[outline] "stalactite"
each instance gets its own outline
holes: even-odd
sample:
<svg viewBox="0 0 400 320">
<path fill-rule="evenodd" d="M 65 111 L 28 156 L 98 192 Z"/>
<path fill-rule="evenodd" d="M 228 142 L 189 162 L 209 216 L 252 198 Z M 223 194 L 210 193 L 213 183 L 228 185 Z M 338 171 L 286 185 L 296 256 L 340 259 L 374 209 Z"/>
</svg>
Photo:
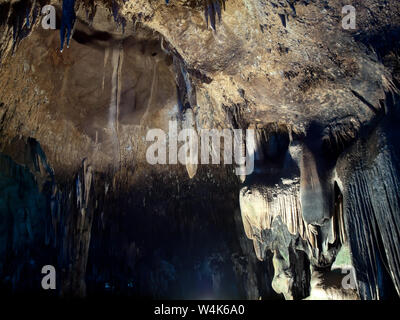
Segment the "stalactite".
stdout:
<svg viewBox="0 0 400 320">
<path fill-rule="evenodd" d="M 35 0 L 33 1 L 23 0 L 12 3 L 4 3 L 0 5 L 0 35 L 1 33 L 0 59 L 9 52 L 13 54 L 21 41 L 31 33 L 33 26 L 37 23 L 39 14 L 41 9 L 40 4 Z M 9 42 L 12 38 L 11 45 Z"/>
<path fill-rule="evenodd" d="M 290 181 L 285 180 L 284 185 L 276 186 L 281 190 L 265 188 L 261 189 L 254 188 L 250 189 L 245 187 L 241 190 L 240 199 L 240 205 L 246 234 L 249 238 L 255 240 L 262 238 L 262 230 L 270 230 L 275 219 L 279 217 L 292 235 L 298 235 L 304 240 L 309 241 L 312 247 L 315 247 L 316 237 L 315 230 L 311 229 L 303 219 L 299 191 L 300 189 L 299 180 Z M 262 259 L 259 255 L 261 261 Z"/>
<path fill-rule="evenodd" d="M 84 159 L 72 185 L 67 185 L 61 190 L 57 191 L 58 194 L 55 198 L 57 201 L 60 213 L 58 214 L 60 218 L 57 224 L 61 230 L 58 234 L 58 242 L 57 247 L 59 252 L 58 263 L 65 270 L 61 276 L 61 280 L 62 286 L 61 295 L 66 296 L 80 296 L 82 297 L 86 295 L 86 285 L 85 278 L 87 261 L 90 242 L 93 217 L 95 206 L 94 181 L 92 168 L 86 159 Z M 75 205 L 70 201 L 75 199 Z"/>
<path fill-rule="evenodd" d="M 121 26 L 122 27 L 122 31 L 123 33 L 125 32 L 126 24 L 126 20 L 119 12 L 119 6 L 116 0 L 112 0 L 111 10 L 114 18 L 114 20 L 117 25 L 117 27 Z"/>
<path fill-rule="evenodd" d="M 349 233 L 351 247 L 355 261 L 355 265 L 360 288 L 360 293 L 363 298 L 384 298 L 392 280 L 396 290 L 400 295 L 400 254 L 398 246 L 400 242 L 400 217 L 397 212 L 400 212 L 398 191 L 400 187 L 397 168 L 393 165 L 392 156 L 389 152 L 385 151 L 376 158 L 371 168 L 359 167 L 352 173 L 348 182 L 349 186 L 345 196 L 346 211 L 349 227 Z M 383 278 L 385 282 L 381 282 L 378 278 Z M 384 265 L 380 270 L 379 265 Z"/>
<path fill-rule="evenodd" d="M 60 51 L 62 52 L 64 48 L 65 40 L 66 42 L 67 48 L 69 48 L 70 40 L 75 22 L 76 18 L 75 9 L 75 0 L 63 0 L 62 11 L 62 15 L 60 31 L 60 38 L 61 44 Z"/>
<path fill-rule="evenodd" d="M 193 150 L 197 154 L 198 146 L 197 136 L 194 137 L 190 137 L 188 142 L 186 142 L 186 146 L 188 147 L 186 155 L 186 167 L 189 178 L 192 179 L 196 174 L 198 165 L 197 163 L 198 159 L 198 155 L 191 154 Z M 192 109 L 187 109 L 184 114 L 182 122 L 182 129 L 194 130 L 190 132 L 195 132 L 196 128 L 195 127 L 195 122 L 194 115 Z"/>
<path fill-rule="evenodd" d="M 117 167 L 120 163 L 120 150 L 118 120 L 119 108 L 120 104 L 121 92 L 121 73 L 123 62 L 123 51 L 122 44 L 118 44 L 112 48 L 111 57 L 111 64 L 113 72 L 111 78 L 111 93 L 109 111 L 108 122 L 108 126 L 111 130 L 112 134 L 112 145 L 114 149 L 114 167 Z"/>
</svg>

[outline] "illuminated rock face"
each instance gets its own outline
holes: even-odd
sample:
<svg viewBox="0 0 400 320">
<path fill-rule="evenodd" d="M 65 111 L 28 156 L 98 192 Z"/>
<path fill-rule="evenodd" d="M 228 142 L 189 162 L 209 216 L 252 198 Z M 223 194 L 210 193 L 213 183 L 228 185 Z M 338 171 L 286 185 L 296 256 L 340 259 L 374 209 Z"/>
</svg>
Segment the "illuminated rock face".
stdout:
<svg viewBox="0 0 400 320">
<path fill-rule="evenodd" d="M 1 206 L 7 225 L 0 224 L 8 246 L 1 248 L 0 274 L 5 287 L 21 290 L 35 289 L 35 280 L 29 288 L 20 286 L 12 265 L 26 265 L 25 278 L 35 273 L 40 263 L 48 265 L 46 254 L 61 272 L 58 294 L 84 295 L 105 292 L 164 297 L 276 298 L 299 299 L 308 297 L 387 298 L 399 295 L 399 170 L 398 166 L 399 50 L 399 1 L 356 0 L 357 30 L 342 30 L 341 2 L 237 0 L 221 1 L 182 0 L 170 1 L 80 1 L 73 6 L 76 16 L 70 47 L 60 52 L 60 30 L 41 29 L 39 13 L 44 1 L 0 1 L 0 133 L 0 150 L 5 158 L 1 170 L 4 189 Z M 167 131 L 170 120 L 187 129 L 255 129 L 255 171 L 241 182 L 230 165 L 149 165 L 146 160 L 146 133 L 151 127 Z M 357 282 L 357 292 L 346 293 L 335 287 L 321 292 L 325 279 L 331 279 L 332 266 L 343 244 L 349 247 Z M 8 252 L 21 246 L 40 249 L 45 255 L 40 255 L 34 250 L 20 261 Z M 32 190 L 32 199 L 22 197 L 20 210 L 13 210 L 15 199 L 27 189 Z M 28 221 L 35 211 L 45 223 L 35 231 L 29 231 L 37 218 Z M 60 29 L 62 18 L 62 1 L 50 1 L 56 8 Z M 28 166 L 30 173 L 14 173 L 21 165 Z M 13 241 L 9 231 L 12 224 L 18 230 Z"/>
</svg>

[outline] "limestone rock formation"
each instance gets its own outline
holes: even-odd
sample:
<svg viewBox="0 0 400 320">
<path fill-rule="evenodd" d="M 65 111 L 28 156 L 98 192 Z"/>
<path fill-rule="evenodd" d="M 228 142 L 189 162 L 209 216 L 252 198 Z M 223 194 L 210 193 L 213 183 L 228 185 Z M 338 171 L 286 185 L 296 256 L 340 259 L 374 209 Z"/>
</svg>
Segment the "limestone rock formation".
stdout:
<svg viewBox="0 0 400 320">
<path fill-rule="evenodd" d="M 397 123 L 400 117 L 400 3 L 396 0 L 352 0 L 357 16 L 355 29 L 345 30 L 342 25 L 344 1 L 302 0 L 90 0 L 65 1 L 54 0 L 0 0 L 0 240 L 0 289 L 9 292 L 40 292 L 40 267 L 49 263 L 59 270 L 57 295 L 87 296 L 99 294 L 186 298 L 388 299 L 400 296 L 400 262 L 399 131 Z M 170 121 L 180 129 L 255 130 L 254 146 L 242 136 L 239 143 L 254 159 L 254 169 L 249 176 L 236 176 L 236 163 L 206 164 L 188 162 L 151 165 L 146 158 L 148 131 L 157 127 L 167 133 L 166 143 L 174 142 Z M 341 273 L 334 268 L 339 251 L 349 247 L 349 266 L 355 270 L 356 287 L 347 292 L 341 286 Z M 56 30 L 42 28 L 42 7 L 52 4 L 56 13 Z M 62 39 L 71 30 L 69 46 Z M 184 158 L 190 160 L 193 154 L 187 153 Z"/>
</svg>

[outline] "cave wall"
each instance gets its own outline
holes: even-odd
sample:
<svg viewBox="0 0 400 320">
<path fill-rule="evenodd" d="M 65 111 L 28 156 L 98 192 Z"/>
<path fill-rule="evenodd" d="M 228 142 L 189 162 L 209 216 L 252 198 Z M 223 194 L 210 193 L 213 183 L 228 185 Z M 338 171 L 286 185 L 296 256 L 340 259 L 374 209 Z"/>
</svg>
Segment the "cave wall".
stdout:
<svg viewBox="0 0 400 320">
<path fill-rule="evenodd" d="M 208 178 L 216 171 L 210 168 L 201 172 L 195 181 L 188 179 L 184 166 L 181 172 L 162 176 L 148 171 L 143 178 L 148 182 L 134 185 L 113 184 L 114 173 L 104 174 L 94 173 L 86 160 L 70 181 L 58 184 L 38 143 L 33 139 L 14 141 L 7 153 L 14 154 L 23 165 L 18 164 L 9 157 L 2 155 L 2 218 L 1 222 L 3 242 L 1 275 L 2 283 L 2 294 L 44 294 L 40 284 L 42 279 L 41 268 L 45 265 L 54 265 L 57 272 L 57 294 L 66 297 L 92 297 L 114 295 L 138 297 L 200 299 L 212 298 L 257 299 L 261 296 L 268 297 L 277 297 L 268 283 L 268 274 L 271 270 L 268 264 L 257 261 L 240 225 L 240 213 L 237 203 L 238 185 L 236 177 L 231 175 L 232 183 L 225 185 L 215 184 L 216 177 Z M 223 176 L 229 176 L 226 172 L 219 172 Z M 181 201 L 171 201 L 171 197 Z"/>
<path fill-rule="evenodd" d="M 57 293 L 63 296 L 112 295 L 189 298 L 272 298 L 303 299 L 312 294 L 313 278 L 328 275 L 341 247 L 349 246 L 359 286 L 350 295 L 366 299 L 391 298 L 399 295 L 398 253 L 398 130 L 397 125 L 399 100 L 399 1 L 353 1 L 357 11 L 357 31 L 344 31 L 341 27 L 343 1 L 182 1 L 76 1 L 73 7 L 76 17 L 70 46 L 60 51 L 60 24 L 72 22 L 62 12 L 62 1 L 0 1 L 0 78 L 3 84 L 0 91 L 1 204 L 3 246 L 1 268 L 4 291 L 38 290 L 40 275 L 36 275 L 40 263 L 57 265 L 60 271 Z M 170 120 L 177 121 L 179 128 L 255 129 L 255 170 L 249 177 L 236 177 L 233 166 L 189 165 L 150 166 L 146 160 L 146 132 L 151 128 L 167 129 Z M 42 30 L 38 10 L 49 2 L 57 9 L 57 30 Z M 25 255 L 14 254 L 20 247 L 27 248 Z"/>
</svg>

